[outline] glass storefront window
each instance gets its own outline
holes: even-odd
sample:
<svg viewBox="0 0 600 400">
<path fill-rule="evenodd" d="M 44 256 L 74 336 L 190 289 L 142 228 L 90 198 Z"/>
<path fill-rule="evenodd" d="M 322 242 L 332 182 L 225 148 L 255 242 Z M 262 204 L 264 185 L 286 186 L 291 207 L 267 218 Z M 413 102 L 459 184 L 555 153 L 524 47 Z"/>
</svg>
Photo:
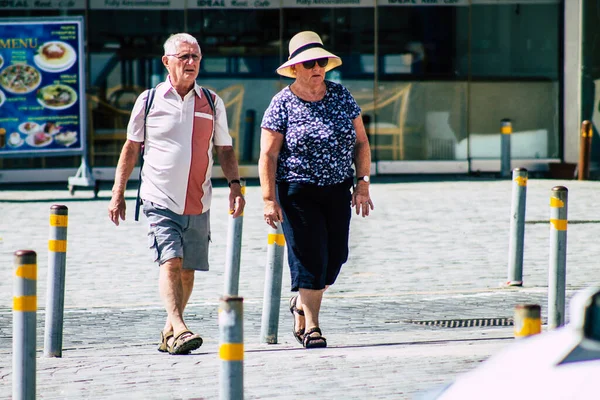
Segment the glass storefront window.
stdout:
<svg viewBox="0 0 600 400">
<path fill-rule="evenodd" d="M 560 130 L 559 125 L 560 28 L 560 3 L 550 4 L 524 4 L 474 5 L 471 12 L 470 74 L 472 82 L 469 88 L 469 156 L 474 159 L 500 158 L 500 124 L 502 119 L 512 120 L 513 133 L 511 137 L 511 157 L 519 159 L 546 159 L 559 157 L 558 139 Z M 461 58 L 461 71 L 468 70 L 464 54 Z"/>
<path fill-rule="evenodd" d="M 441 6 L 391 6 L 380 7 L 378 12 L 380 69 L 381 76 L 408 75 L 427 78 L 453 78 L 456 74 L 455 48 L 459 45 L 456 39 L 456 33 L 458 20 L 457 15 L 468 8 L 463 7 Z"/>
<path fill-rule="evenodd" d="M 466 76 L 459 76 L 457 48 L 464 44 L 459 37 L 461 16 L 468 15 L 468 7 L 460 6 L 388 6 L 379 8 L 378 16 L 379 32 L 379 81 L 374 115 L 375 121 L 370 127 L 376 140 L 371 142 L 376 160 L 456 160 L 456 146 L 466 135 L 466 101 L 465 86 Z"/>
<path fill-rule="evenodd" d="M 341 57 L 344 64 L 327 75 L 327 79 L 340 82 L 349 89 L 361 106 L 375 161 L 417 161 L 498 159 L 500 121 L 507 117 L 513 122 L 515 158 L 559 158 L 559 109 L 562 42 L 561 22 L 563 5 L 561 1 L 457 0 L 452 5 L 384 0 L 329 1 L 325 0 L 284 0 L 280 3 L 221 0 L 217 2 L 173 0 L 148 7 L 136 4 L 125 5 L 115 0 L 91 0 L 81 4 L 82 9 L 56 10 L 3 10 L 3 17 L 81 15 L 86 16 L 87 58 L 88 126 L 93 139 L 88 142 L 93 166 L 115 167 L 123 141 L 131 107 L 140 92 L 162 81 L 167 74 L 161 61 L 163 43 L 171 33 L 189 32 L 199 40 L 203 54 L 199 83 L 216 91 L 226 102 L 230 129 L 241 163 L 254 164 L 258 158 L 261 118 L 273 95 L 292 80 L 278 76 L 275 70 L 287 57 L 290 37 L 302 30 L 313 30 L 322 37 L 325 47 Z M 5 161 L 16 165 L 21 161 Z"/>
<path fill-rule="evenodd" d="M 471 62 L 471 76 L 476 77 L 528 78 L 559 80 L 560 30 L 560 4 L 498 4 L 500 5 L 473 5 L 471 13 L 471 47 L 465 46 L 459 54 L 461 74 L 465 75 L 468 70 L 469 50 Z M 461 34 L 463 44 L 468 36 L 467 24 L 463 24 Z"/>
<path fill-rule="evenodd" d="M 445 160 L 496 159 L 500 158 L 500 121 L 505 118 L 512 120 L 514 132 L 512 158 L 558 158 L 559 106 L 560 3 L 550 4 L 459 4 L 455 6 L 388 6 L 379 8 L 379 80 L 375 103 L 384 104 L 403 91 L 407 102 L 398 102 L 393 114 L 376 105 L 374 132 L 380 143 L 375 143 L 378 160 Z"/>
</svg>

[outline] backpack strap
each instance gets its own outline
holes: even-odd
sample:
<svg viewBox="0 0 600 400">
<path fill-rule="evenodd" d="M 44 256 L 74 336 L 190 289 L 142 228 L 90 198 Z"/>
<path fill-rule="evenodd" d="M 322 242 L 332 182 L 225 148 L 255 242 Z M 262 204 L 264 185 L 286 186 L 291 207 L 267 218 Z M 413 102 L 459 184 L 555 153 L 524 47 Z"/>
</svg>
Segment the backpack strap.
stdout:
<svg viewBox="0 0 600 400">
<path fill-rule="evenodd" d="M 138 186 L 136 201 L 135 217 L 134 218 L 135 221 L 139 221 L 139 214 L 140 206 L 142 202 L 140 196 L 140 192 L 142 180 L 142 169 L 144 161 L 145 142 L 146 138 L 147 127 L 147 118 L 155 97 L 156 88 L 151 88 L 148 93 L 146 100 L 145 107 L 143 137 L 143 141 L 140 147 L 140 164 Z"/>
<path fill-rule="evenodd" d="M 203 93 L 207 98 L 209 104 L 212 111 L 213 116 L 212 135 L 214 136 L 215 127 L 216 123 L 216 114 L 214 101 L 212 96 L 209 90 L 203 87 L 201 88 Z"/>
<path fill-rule="evenodd" d="M 215 106 L 213 98 L 209 90 L 203 87 L 201 88 L 203 93 L 207 98 L 208 101 L 211 109 L 213 113 L 214 116 L 215 112 Z"/>
</svg>

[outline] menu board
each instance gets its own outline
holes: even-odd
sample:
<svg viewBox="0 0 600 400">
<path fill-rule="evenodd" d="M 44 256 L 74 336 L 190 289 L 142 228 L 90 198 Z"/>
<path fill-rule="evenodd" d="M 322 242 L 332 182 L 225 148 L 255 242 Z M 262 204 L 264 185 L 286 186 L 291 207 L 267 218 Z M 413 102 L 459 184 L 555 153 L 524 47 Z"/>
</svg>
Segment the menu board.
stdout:
<svg viewBox="0 0 600 400">
<path fill-rule="evenodd" d="M 0 19 L 0 157 L 50 156 L 85 152 L 85 118 L 84 63 L 82 47 L 83 18 L 79 17 L 42 18 L 38 17 L 34 19 Z"/>
</svg>

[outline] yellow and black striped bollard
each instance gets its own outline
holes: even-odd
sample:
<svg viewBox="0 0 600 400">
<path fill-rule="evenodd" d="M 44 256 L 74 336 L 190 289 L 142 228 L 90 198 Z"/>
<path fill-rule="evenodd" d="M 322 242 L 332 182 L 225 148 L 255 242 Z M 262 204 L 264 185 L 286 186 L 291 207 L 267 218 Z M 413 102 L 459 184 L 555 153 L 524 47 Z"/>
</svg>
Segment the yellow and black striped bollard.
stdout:
<svg viewBox="0 0 600 400">
<path fill-rule="evenodd" d="M 268 238 L 267 263 L 265 275 L 265 280 L 261 326 L 261 343 L 276 344 L 278 340 L 278 332 L 283 266 L 283 262 L 285 246 L 285 240 L 281 225 L 281 223 L 277 223 L 277 229 L 269 228 Z"/>
<path fill-rule="evenodd" d="M 568 188 L 561 186 L 557 186 L 551 189 L 550 208 L 550 249 L 548 295 L 548 329 L 554 329 L 563 325 L 565 321 L 565 302 L 566 280 L 566 258 L 567 236 L 567 216 Z"/>
<path fill-rule="evenodd" d="M 220 303 L 218 315 L 220 336 L 220 341 L 219 354 L 221 362 L 220 369 L 220 400 L 239 400 L 243 399 L 243 365 L 244 355 L 243 332 L 243 298 L 235 296 L 225 296 L 220 299 Z"/>
<path fill-rule="evenodd" d="M 20 250 L 15 252 L 15 282 L 13 302 L 13 400 L 24 400 L 35 399 L 36 395 L 36 324 L 37 302 L 37 254 L 31 250 Z"/>
<path fill-rule="evenodd" d="M 62 357 L 64 299 L 66 267 L 67 234 L 68 218 L 68 208 L 63 205 L 54 205 L 51 207 L 50 220 L 50 229 L 48 245 L 48 278 L 46 306 L 45 332 L 44 345 L 44 355 L 47 357 Z"/>
<path fill-rule="evenodd" d="M 516 339 L 541 333 L 541 308 L 539 305 L 529 304 L 515 306 L 514 323 L 514 333 Z"/>
</svg>

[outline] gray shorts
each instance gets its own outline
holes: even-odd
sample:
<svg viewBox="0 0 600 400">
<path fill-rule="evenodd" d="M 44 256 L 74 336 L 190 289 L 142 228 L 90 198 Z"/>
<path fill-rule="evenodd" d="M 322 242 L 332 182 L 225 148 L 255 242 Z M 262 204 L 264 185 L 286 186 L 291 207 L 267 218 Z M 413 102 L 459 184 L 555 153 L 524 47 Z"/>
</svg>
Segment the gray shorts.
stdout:
<svg viewBox="0 0 600 400">
<path fill-rule="evenodd" d="M 160 265 L 173 258 L 183 258 L 183 269 L 209 271 L 208 253 L 210 238 L 210 211 L 197 215 L 179 215 L 164 207 L 148 201 L 143 201 L 143 210 L 149 222 L 148 243 L 154 254 L 154 261 Z"/>
</svg>

